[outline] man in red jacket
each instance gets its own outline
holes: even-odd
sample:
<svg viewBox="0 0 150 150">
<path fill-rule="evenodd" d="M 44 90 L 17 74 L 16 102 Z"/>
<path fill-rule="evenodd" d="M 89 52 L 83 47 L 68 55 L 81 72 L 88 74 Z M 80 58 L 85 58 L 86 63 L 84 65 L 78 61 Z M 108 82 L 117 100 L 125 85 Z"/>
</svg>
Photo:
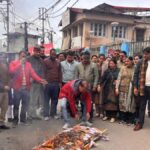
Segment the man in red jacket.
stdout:
<svg viewBox="0 0 150 150">
<path fill-rule="evenodd" d="M 68 105 L 69 103 L 69 107 L 71 111 L 71 115 L 77 119 L 79 119 L 79 115 L 76 106 L 76 98 L 79 96 L 81 96 L 83 107 L 84 105 L 82 121 L 84 121 L 86 125 L 89 125 L 88 121 L 90 117 L 91 107 L 91 96 L 89 91 L 88 90 L 88 83 L 84 80 L 80 79 L 78 80 L 74 80 L 69 82 L 63 86 L 60 92 L 60 93 L 59 97 L 61 101 L 61 105 L 63 117 L 65 122 L 65 126 L 64 124 L 63 129 L 67 129 L 70 125 L 70 119 L 68 115 L 67 103 Z"/>
<path fill-rule="evenodd" d="M 35 72 L 32 67 L 30 63 L 26 61 L 26 55 L 25 51 L 21 51 L 19 54 L 19 59 L 17 60 L 12 61 L 9 66 L 9 71 L 12 77 L 11 84 L 11 86 L 14 90 L 14 107 L 13 111 L 14 115 L 14 119 L 13 121 L 14 125 L 17 125 L 18 123 L 18 116 L 19 110 L 20 100 L 22 100 L 22 104 L 20 118 L 20 122 L 22 123 L 26 123 L 26 114 L 28 110 L 29 100 L 29 93 L 31 82 L 30 84 L 31 78 L 32 78 L 38 82 L 43 84 L 47 84 L 47 81 L 39 77 Z"/>
</svg>

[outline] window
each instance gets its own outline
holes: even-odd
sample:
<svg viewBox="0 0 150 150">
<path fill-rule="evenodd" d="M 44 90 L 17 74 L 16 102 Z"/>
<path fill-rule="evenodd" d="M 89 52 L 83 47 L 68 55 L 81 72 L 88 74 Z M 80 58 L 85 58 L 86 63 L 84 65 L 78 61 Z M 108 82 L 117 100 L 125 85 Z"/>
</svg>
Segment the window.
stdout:
<svg viewBox="0 0 150 150">
<path fill-rule="evenodd" d="M 67 31 L 64 31 L 64 37 L 67 37 Z"/>
<path fill-rule="evenodd" d="M 73 37 L 77 37 L 77 33 L 78 33 L 77 27 L 73 27 Z"/>
<path fill-rule="evenodd" d="M 116 26 L 114 27 L 113 25 L 112 30 L 112 37 L 119 38 L 125 38 L 126 31 L 126 27 L 124 26 Z"/>
<path fill-rule="evenodd" d="M 105 36 L 106 34 L 106 24 L 94 23 L 92 23 L 91 26 L 91 31 L 94 31 L 94 36 Z"/>
<path fill-rule="evenodd" d="M 83 24 L 80 24 L 79 27 L 79 36 L 82 36 L 83 34 Z"/>
</svg>

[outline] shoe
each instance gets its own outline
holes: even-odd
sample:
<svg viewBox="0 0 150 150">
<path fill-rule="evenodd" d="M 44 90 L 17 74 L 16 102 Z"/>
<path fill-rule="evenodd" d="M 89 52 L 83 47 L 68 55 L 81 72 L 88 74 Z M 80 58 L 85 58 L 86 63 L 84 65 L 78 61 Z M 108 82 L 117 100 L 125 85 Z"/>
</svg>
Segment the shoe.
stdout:
<svg viewBox="0 0 150 150">
<path fill-rule="evenodd" d="M 118 124 L 126 124 L 126 122 L 122 120 L 118 122 L 120 123 Z"/>
<path fill-rule="evenodd" d="M 60 116 L 56 115 L 55 114 L 54 119 L 58 120 L 59 118 L 60 120 Z"/>
<path fill-rule="evenodd" d="M 47 121 L 51 118 L 48 117 L 44 117 L 44 120 Z"/>
<path fill-rule="evenodd" d="M 137 124 L 133 130 L 136 131 L 140 130 L 141 128 L 142 130 L 142 125 L 141 124 Z"/>
<path fill-rule="evenodd" d="M 101 120 L 104 116 L 103 114 L 100 114 L 99 118 L 100 117 Z"/>
<path fill-rule="evenodd" d="M 85 122 L 86 126 L 90 127 L 94 125 L 88 121 L 87 121 Z"/>
<path fill-rule="evenodd" d="M 111 118 L 110 123 L 114 123 L 115 122 L 115 118 Z"/>
<path fill-rule="evenodd" d="M 94 120 L 92 119 L 94 118 L 90 118 L 88 121 L 88 122 L 93 123 Z"/>
<path fill-rule="evenodd" d="M 86 123 L 87 122 L 83 121 L 79 124 L 82 126 L 86 126 Z"/>
<path fill-rule="evenodd" d="M 31 123 L 27 122 L 20 122 L 20 125 L 27 126 L 31 125 Z"/>
<path fill-rule="evenodd" d="M 132 126 L 134 124 L 130 123 L 127 123 L 127 126 Z"/>
<path fill-rule="evenodd" d="M 62 128 L 65 130 L 69 128 L 70 126 L 67 122 Z"/>
<path fill-rule="evenodd" d="M 31 124 L 32 124 L 32 123 L 34 119 L 32 118 L 27 118 L 27 119 L 26 123 Z"/>
<path fill-rule="evenodd" d="M 108 117 L 106 116 L 101 120 L 105 121 L 108 120 Z"/>
<path fill-rule="evenodd" d="M 5 130 L 10 129 L 10 127 L 5 125 L 0 125 L 0 129 L 4 129 Z"/>
<path fill-rule="evenodd" d="M 99 117 L 101 115 L 98 113 L 96 113 L 95 117 Z"/>
<path fill-rule="evenodd" d="M 150 119 L 150 112 L 148 112 L 148 116 Z"/>
<path fill-rule="evenodd" d="M 42 115 L 42 108 L 41 107 L 37 109 L 36 110 L 36 116 L 41 118 L 42 117 L 41 113 Z"/>
<path fill-rule="evenodd" d="M 18 122 L 14 121 L 12 123 L 12 128 L 16 128 L 18 124 Z"/>
<path fill-rule="evenodd" d="M 8 118 L 8 122 L 10 123 L 14 121 L 13 120 L 12 118 Z"/>
<path fill-rule="evenodd" d="M 33 120 L 42 120 L 43 118 L 38 116 L 36 117 L 32 117 Z"/>
</svg>

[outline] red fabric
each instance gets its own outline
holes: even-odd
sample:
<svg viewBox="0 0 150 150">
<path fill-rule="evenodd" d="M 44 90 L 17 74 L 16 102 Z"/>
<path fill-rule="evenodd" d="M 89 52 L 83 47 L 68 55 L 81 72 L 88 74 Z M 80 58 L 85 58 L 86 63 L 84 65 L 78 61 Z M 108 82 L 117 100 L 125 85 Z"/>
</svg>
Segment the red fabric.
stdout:
<svg viewBox="0 0 150 150">
<path fill-rule="evenodd" d="M 59 96 L 60 100 L 62 98 L 67 98 L 67 99 L 69 103 L 70 108 L 73 116 L 75 116 L 76 113 L 77 115 L 77 110 L 76 106 L 75 101 L 76 96 L 80 94 L 80 92 L 75 93 L 74 89 L 73 89 L 72 85 L 74 82 L 75 81 L 71 81 L 69 82 L 63 86 L 60 92 Z M 85 102 L 86 108 L 86 112 L 89 112 L 90 114 L 91 110 L 91 94 L 88 92 L 84 92 L 86 93 L 82 93 L 81 97 L 82 96 L 81 100 Z"/>
<path fill-rule="evenodd" d="M 12 88 L 16 89 L 14 90 L 18 90 L 20 89 L 22 85 L 22 81 L 23 75 L 22 68 L 21 64 L 19 60 L 14 60 L 16 61 L 12 61 L 9 66 L 9 71 L 12 76 L 11 84 Z M 40 82 L 42 79 L 36 74 L 31 65 L 29 62 L 26 62 L 25 65 L 25 70 L 26 84 L 28 85 L 26 85 L 29 90 L 30 86 L 30 78 L 32 78 L 38 82 Z"/>
<path fill-rule="evenodd" d="M 44 48 L 44 53 L 47 57 L 48 56 L 50 55 L 50 51 L 53 47 L 53 44 L 49 43 L 48 44 L 44 44 L 42 45 Z M 32 54 L 33 56 L 33 51 L 34 47 L 29 47 L 28 50 L 31 56 Z"/>
</svg>

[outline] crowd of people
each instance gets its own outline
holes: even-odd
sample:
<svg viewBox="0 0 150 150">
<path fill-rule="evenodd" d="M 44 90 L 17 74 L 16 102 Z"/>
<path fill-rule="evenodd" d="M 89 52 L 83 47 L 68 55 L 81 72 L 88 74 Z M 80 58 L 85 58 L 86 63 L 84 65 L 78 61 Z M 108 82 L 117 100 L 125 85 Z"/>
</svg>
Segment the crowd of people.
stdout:
<svg viewBox="0 0 150 150">
<path fill-rule="evenodd" d="M 105 121 L 109 120 L 111 123 L 118 121 L 119 123 L 128 125 L 135 124 L 134 131 L 142 129 L 144 123 L 145 111 L 147 103 L 148 101 L 148 115 L 150 118 L 150 47 L 145 48 L 140 55 L 136 54 L 132 57 L 128 57 L 125 51 L 114 50 L 112 55 L 108 57 L 103 54 L 90 56 L 90 52 L 86 51 L 82 52 L 78 55 L 71 51 L 57 55 L 55 49 L 51 49 L 49 58 L 43 55 L 43 48 L 39 46 L 35 46 L 33 50 L 33 55 L 29 55 L 24 51 L 20 51 L 19 58 L 8 63 L 4 57 L 0 58 L 0 129 L 10 129 L 6 122 L 12 122 L 12 127 L 16 127 L 20 124 L 28 125 L 35 120 L 45 120 L 63 118 L 65 123 L 62 129 L 68 129 L 71 125 L 71 117 L 76 118 L 83 125 L 92 126 L 95 118 L 99 118 Z M 60 102 L 61 109 L 58 108 L 58 101 Z"/>
</svg>

